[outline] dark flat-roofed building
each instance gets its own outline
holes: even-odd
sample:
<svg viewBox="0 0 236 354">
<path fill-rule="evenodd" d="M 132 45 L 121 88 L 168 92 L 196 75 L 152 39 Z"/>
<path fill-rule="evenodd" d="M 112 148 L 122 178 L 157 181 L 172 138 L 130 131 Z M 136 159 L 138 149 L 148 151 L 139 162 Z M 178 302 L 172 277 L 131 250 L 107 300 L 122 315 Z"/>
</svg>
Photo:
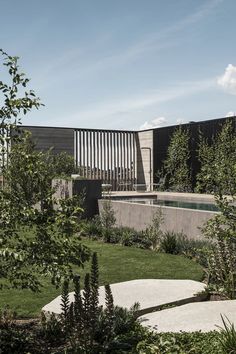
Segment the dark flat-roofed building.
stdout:
<svg viewBox="0 0 236 354">
<path fill-rule="evenodd" d="M 128 131 L 74 128 L 30 126 L 23 126 L 23 129 L 30 131 L 34 141 L 38 150 L 47 150 L 53 147 L 53 153 L 65 152 L 74 156 L 76 165 L 80 168 L 82 176 L 88 178 L 95 178 L 102 179 L 104 184 L 111 184 L 113 190 L 122 189 L 132 189 L 134 185 L 147 185 L 150 190 L 157 181 L 156 173 L 161 167 L 166 156 L 167 150 L 172 134 L 179 125 L 170 126 L 150 129 L 141 131 Z M 191 137 L 190 146 L 191 158 L 190 162 L 193 178 L 196 174 L 199 168 L 196 152 L 197 148 L 199 129 L 207 139 L 211 139 L 221 128 L 223 123 L 228 119 L 232 120 L 236 131 L 236 117 L 228 117 L 181 124 L 182 127 L 188 129 Z"/>
</svg>

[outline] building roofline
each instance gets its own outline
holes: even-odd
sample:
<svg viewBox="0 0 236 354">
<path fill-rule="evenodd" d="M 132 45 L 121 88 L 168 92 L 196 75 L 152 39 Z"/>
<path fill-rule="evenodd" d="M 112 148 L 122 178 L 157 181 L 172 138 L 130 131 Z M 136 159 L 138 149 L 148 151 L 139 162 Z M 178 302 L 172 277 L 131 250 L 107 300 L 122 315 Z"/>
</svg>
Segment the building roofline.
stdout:
<svg viewBox="0 0 236 354">
<path fill-rule="evenodd" d="M 171 127 L 186 126 L 197 124 L 199 124 L 209 122 L 219 121 L 229 119 L 236 119 L 236 115 L 234 116 L 217 118 L 209 119 L 198 121 L 190 121 L 186 123 L 170 125 L 160 127 L 138 130 L 126 130 L 106 129 L 85 128 L 66 127 L 50 126 L 30 125 L 20 125 L 20 127 L 25 128 L 45 128 L 54 129 L 52 128 L 61 129 L 75 130 L 90 131 L 113 132 L 136 133 L 149 131 L 158 130 L 159 130 Z"/>
<path fill-rule="evenodd" d="M 66 127 L 50 126 L 32 125 L 20 125 L 20 127 L 25 128 L 45 128 L 54 129 L 52 128 L 61 129 L 76 130 L 89 131 L 93 131 L 110 132 L 118 132 L 135 133 L 139 131 L 134 130 L 120 130 L 112 129 L 108 129 L 84 128 Z"/>
<path fill-rule="evenodd" d="M 236 119 L 236 114 L 235 116 L 225 117 L 218 118 L 208 119 L 197 121 L 190 121 L 185 123 L 169 125 L 160 127 L 155 127 L 147 129 L 145 129 L 137 131 L 137 132 L 141 132 L 153 130 L 165 129 L 166 128 L 172 127 L 187 126 L 201 123 L 212 122 L 222 120 L 222 121 L 228 119 Z"/>
</svg>

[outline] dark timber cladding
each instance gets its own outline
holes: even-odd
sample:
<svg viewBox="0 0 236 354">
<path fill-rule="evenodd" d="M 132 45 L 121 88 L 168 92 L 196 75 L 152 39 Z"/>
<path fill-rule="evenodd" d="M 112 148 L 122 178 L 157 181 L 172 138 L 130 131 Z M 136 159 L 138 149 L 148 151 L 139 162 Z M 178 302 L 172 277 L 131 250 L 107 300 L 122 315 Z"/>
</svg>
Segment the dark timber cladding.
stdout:
<svg viewBox="0 0 236 354">
<path fill-rule="evenodd" d="M 199 129 L 203 133 L 204 137 L 210 141 L 212 137 L 216 135 L 220 130 L 222 126 L 226 121 L 226 118 L 220 118 L 211 120 L 195 122 L 190 122 L 186 124 L 181 125 L 184 129 L 188 129 L 190 133 L 190 166 L 192 170 L 192 176 L 194 185 L 195 183 L 196 174 L 199 170 L 199 163 L 197 157 L 197 151 L 199 135 Z M 172 126 L 154 129 L 153 140 L 153 150 L 154 172 L 153 170 L 154 178 L 154 182 L 157 182 L 158 178 L 157 179 L 156 173 L 161 167 L 166 157 L 168 146 L 170 142 L 172 134 L 180 126 L 178 125 Z M 232 120 L 236 133 L 236 117 L 230 117 L 229 120 Z"/>
<path fill-rule="evenodd" d="M 80 169 L 80 173 L 84 178 L 98 179 L 102 179 L 104 184 L 111 184 L 113 190 L 128 190 L 133 188 L 133 184 L 136 183 L 136 157 L 135 132 L 125 131 L 117 131 L 85 129 L 74 129 L 75 155 L 76 164 Z"/>
<path fill-rule="evenodd" d="M 53 148 L 52 153 L 57 154 L 63 152 L 65 152 L 70 155 L 74 156 L 74 129 L 72 128 L 45 127 L 34 126 L 22 126 L 23 129 L 31 132 L 33 140 L 36 145 L 36 150 L 44 151 L 49 149 Z"/>
</svg>

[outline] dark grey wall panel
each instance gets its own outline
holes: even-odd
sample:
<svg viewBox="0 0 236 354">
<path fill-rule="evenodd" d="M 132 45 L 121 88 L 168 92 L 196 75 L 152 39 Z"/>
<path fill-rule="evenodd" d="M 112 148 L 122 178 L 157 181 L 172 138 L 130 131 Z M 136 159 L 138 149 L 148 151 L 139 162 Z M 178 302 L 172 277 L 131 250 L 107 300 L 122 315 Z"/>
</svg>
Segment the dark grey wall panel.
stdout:
<svg viewBox="0 0 236 354">
<path fill-rule="evenodd" d="M 192 171 L 192 182 L 194 186 L 196 182 L 196 176 L 199 171 L 200 165 L 197 157 L 197 153 L 199 138 L 199 129 L 203 133 L 204 137 L 210 141 L 212 137 L 216 135 L 220 130 L 222 126 L 226 121 L 226 118 L 221 118 L 204 121 L 192 122 L 181 125 L 183 129 L 189 130 L 190 136 L 190 160 L 189 164 Z M 172 136 L 174 132 L 179 126 L 179 125 L 172 126 L 159 128 L 153 130 L 154 134 L 154 149 L 153 153 L 154 165 L 154 182 L 158 182 L 158 179 L 156 173 L 163 166 L 163 162 L 166 158 L 167 154 L 167 150 Z M 236 132 L 236 117 L 227 118 L 232 121 L 234 125 Z"/>
<path fill-rule="evenodd" d="M 42 127 L 22 126 L 23 129 L 32 132 L 32 138 L 36 145 L 36 150 L 47 150 L 53 147 L 53 152 L 56 154 L 63 152 L 65 152 L 73 156 L 74 156 L 74 128 L 68 128 L 46 127 Z"/>
</svg>

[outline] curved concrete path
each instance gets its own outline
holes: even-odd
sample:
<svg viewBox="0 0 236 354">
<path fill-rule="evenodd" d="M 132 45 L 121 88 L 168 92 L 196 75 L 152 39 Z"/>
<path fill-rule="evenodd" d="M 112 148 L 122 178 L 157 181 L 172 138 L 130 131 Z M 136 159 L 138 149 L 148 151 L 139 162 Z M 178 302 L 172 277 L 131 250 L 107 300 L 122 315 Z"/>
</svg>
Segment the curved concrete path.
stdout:
<svg viewBox="0 0 236 354">
<path fill-rule="evenodd" d="M 205 284 L 196 281 L 188 280 L 176 280 L 154 279 L 140 279 L 130 281 L 112 284 L 111 288 L 114 300 L 114 304 L 122 307 L 129 308 L 137 301 L 140 305 L 140 314 L 150 312 L 165 304 L 173 303 L 184 303 L 194 301 L 196 293 L 203 291 L 205 287 Z M 49 313 L 61 314 L 61 297 L 59 296 L 43 307 L 42 311 Z M 105 305 L 105 295 L 104 288 L 102 285 L 99 289 L 99 301 L 100 305 Z M 73 291 L 70 295 L 70 302 L 74 301 L 74 294 Z"/>
<path fill-rule="evenodd" d="M 220 329 L 216 327 L 223 325 L 221 318 L 221 315 L 227 316 L 230 321 L 236 324 L 236 300 L 226 300 L 224 301 L 208 301 L 195 303 L 191 303 L 177 307 L 147 314 L 139 318 L 143 326 L 147 327 L 156 332 L 181 332 L 179 331 L 189 332 L 198 331 L 207 332 Z"/>
</svg>

